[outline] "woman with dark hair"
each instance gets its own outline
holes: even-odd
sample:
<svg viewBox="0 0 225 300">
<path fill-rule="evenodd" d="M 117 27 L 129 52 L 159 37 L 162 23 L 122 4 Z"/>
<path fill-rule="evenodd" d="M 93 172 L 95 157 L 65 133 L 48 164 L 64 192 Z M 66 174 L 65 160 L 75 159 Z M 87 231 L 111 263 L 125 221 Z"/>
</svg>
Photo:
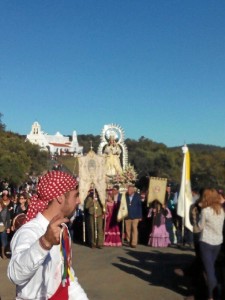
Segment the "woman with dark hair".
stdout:
<svg viewBox="0 0 225 300">
<path fill-rule="evenodd" d="M 215 262 L 220 251 L 221 245 L 223 241 L 223 227 L 225 215 L 224 211 L 221 204 L 221 198 L 218 192 L 214 189 L 205 189 L 203 192 L 200 204 L 202 209 L 199 224 L 198 224 L 201 231 L 199 246 L 202 260 L 206 275 L 208 290 L 208 299 L 211 300 L 215 299 L 216 295 L 218 292 L 217 280 L 215 272 Z"/>
<path fill-rule="evenodd" d="M 106 208 L 105 227 L 105 237 L 104 246 L 118 247 L 123 245 L 120 237 L 120 232 L 119 225 L 117 221 L 117 216 L 119 207 L 119 203 L 114 201 L 112 193 L 108 193 L 106 204 Z"/>
<path fill-rule="evenodd" d="M 5 254 L 5 251 L 8 244 L 8 236 L 10 232 L 10 223 L 11 225 L 10 217 L 10 213 L 7 207 L 7 206 L 4 205 L 3 200 L 0 200 L 0 235 L 1 251 L 1 255 L 3 259 L 7 258 Z"/>
<path fill-rule="evenodd" d="M 154 247 L 166 247 L 171 243 L 169 238 L 169 234 L 166 229 L 165 223 L 166 221 L 166 217 L 171 217 L 170 212 L 168 209 L 166 209 L 157 199 L 152 202 L 151 207 L 149 211 L 148 217 L 152 217 L 152 229 L 151 233 L 149 237 L 148 245 Z"/>
<path fill-rule="evenodd" d="M 26 214 L 28 209 L 28 197 L 26 193 L 22 193 L 18 195 L 18 204 L 16 209 L 15 214 L 16 215 L 23 213 Z"/>
<path fill-rule="evenodd" d="M 22 193 L 18 195 L 18 202 L 15 210 L 14 217 L 12 223 L 12 231 L 14 232 L 21 227 L 24 223 L 26 218 L 26 214 L 28 210 L 28 202 L 29 198 L 27 194 L 28 193 Z"/>
</svg>

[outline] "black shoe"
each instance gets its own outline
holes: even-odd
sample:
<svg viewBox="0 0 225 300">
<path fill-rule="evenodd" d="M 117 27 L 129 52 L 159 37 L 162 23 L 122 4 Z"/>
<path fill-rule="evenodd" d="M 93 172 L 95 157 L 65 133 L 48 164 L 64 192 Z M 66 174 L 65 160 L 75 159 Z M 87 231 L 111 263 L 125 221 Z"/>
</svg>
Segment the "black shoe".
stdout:
<svg viewBox="0 0 225 300">
<path fill-rule="evenodd" d="M 130 242 L 126 241 L 124 241 L 123 244 L 125 246 L 130 246 Z"/>
<path fill-rule="evenodd" d="M 100 245 L 96 247 L 99 249 L 103 249 L 103 247 L 104 246 Z"/>
</svg>

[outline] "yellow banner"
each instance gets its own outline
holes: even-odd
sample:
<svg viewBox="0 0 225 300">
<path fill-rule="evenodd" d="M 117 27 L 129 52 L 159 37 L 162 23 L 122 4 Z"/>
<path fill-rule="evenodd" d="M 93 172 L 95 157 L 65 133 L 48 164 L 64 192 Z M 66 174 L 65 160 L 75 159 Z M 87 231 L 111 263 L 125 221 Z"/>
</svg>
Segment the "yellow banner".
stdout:
<svg viewBox="0 0 225 300">
<path fill-rule="evenodd" d="M 165 200 L 166 189 L 167 185 L 167 179 L 165 178 L 154 177 L 150 177 L 149 182 L 149 186 L 147 202 L 148 204 L 157 199 L 158 200 L 163 204 L 164 204 Z"/>
<path fill-rule="evenodd" d="M 97 191 L 99 195 L 100 200 L 104 208 L 105 204 L 106 198 L 106 190 L 105 167 L 105 157 L 100 155 L 96 155 L 94 151 L 90 151 L 86 156 L 83 156 L 78 158 L 79 173 L 79 197 L 81 201 L 81 203 L 83 203 L 88 194 L 89 189 L 94 187 Z"/>
</svg>

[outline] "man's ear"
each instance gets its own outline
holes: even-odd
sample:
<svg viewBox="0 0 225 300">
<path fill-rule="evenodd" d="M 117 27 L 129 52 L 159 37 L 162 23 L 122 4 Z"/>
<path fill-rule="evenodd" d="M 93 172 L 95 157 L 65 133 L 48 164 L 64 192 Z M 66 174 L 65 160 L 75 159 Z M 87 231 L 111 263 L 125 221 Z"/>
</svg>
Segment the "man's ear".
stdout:
<svg viewBox="0 0 225 300">
<path fill-rule="evenodd" d="M 58 197 L 57 196 L 57 201 L 60 205 L 61 204 L 64 202 L 65 197 L 66 196 L 62 195 Z"/>
</svg>

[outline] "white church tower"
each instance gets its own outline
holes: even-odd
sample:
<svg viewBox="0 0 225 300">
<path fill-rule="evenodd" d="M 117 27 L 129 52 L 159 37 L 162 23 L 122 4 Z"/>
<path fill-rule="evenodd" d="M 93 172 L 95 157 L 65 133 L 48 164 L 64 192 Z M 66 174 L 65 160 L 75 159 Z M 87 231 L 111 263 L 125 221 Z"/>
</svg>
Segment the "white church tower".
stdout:
<svg viewBox="0 0 225 300">
<path fill-rule="evenodd" d="M 73 131 L 72 138 L 71 147 L 75 149 L 75 151 L 79 154 L 83 154 L 83 146 L 80 146 L 78 142 L 77 135 L 76 131 Z"/>
<path fill-rule="evenodd" d="M 76 131 L 73 131 L 72 137 L 72 141 L 70 141 L 68 136 L 64 136 L 59 132 L 58 132 L 54 135 L 49 135 L 41 130 L 41 126 L 40 125 L 37 121 L 33 123 L 32 128 L 30 134 L 28 134 L 26 139 L 30 141 L 33 144 L 39 145 L 40 146 L 42 150 L 50 151 L 51 154 L 67 155 L 69 154 L 74 156 L 79 154 L 82 155 L 83 153 L 83 147 L 79 145 Z"/>
<path fill-rule="evenodd" d="M 42 148 L 46 150 L 47 150 L 46 146 L 48 146 L 48 142 L 43 131 L 41 131 L 41 127 L 39 123 L 36 121 L 35 121 L 32 126 L 32 128 L 30 134 L 27 135 L 27 138 L 31 143 L 39 145 Z"/>
</svg>

